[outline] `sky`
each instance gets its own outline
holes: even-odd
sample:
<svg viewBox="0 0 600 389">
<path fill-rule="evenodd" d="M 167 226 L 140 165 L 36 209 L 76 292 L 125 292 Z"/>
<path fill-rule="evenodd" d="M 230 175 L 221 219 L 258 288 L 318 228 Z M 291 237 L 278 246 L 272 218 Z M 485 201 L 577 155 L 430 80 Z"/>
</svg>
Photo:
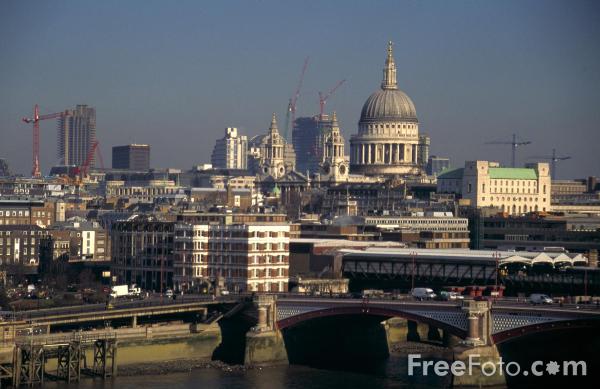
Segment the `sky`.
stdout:
<svg viewBox="0 0 600 389">
<path fill-rule="evenodd" d="M 226 127 L 237 127 L 241 133 L 251 136 L 266 132 L 274 111 L 283 129 L 288 101 L 296 87 L 304 59 L 310 57 L 297 108 L 297 117 L 318 114 L 318 91 L 326 92 L 341 79 L 347 80 L 327 102 L 326 111 L 336 111 L 346 141 L 356 132 L 362 104 L 380 85 L 388 40 L 393 40 L 399 86 L 416 104 L 421 132 L 431 135 L 431 154 L 449 157 L 453 166 L 461 166 L 465 160 L 484 159 L 510 164 L 510 146 L 484 144 L 490 141 L 510 140 L 512 132 L 533 143 L 518 150 L 518 164 L 532 162 L 531 156 L 550 155 L 554 149 L 573 158 L 558 165 L 558 177 L 565 179 L 600 174 L 600 2 L 576 0 L 332 1 L 112 1 L 49 1 L 5 0 L 0 3 L 0 153 L 16 173 L 31 173 L 31 126 L 19 121 L 22 116 L 31 116 L 34 104 L 39 104 L 41 113 L 59 112 L 85 103 L 97 109 L 97 133 L 105 163 L 110 166 L 111 146 L 130 143 L 150 143 L 152 167 L 188 168 L 208 161 L 216 139 L 223 136 Z M 56 121 L 41 122 L 41 164 L 44 173 L 57 162 Z"/>
</svg>

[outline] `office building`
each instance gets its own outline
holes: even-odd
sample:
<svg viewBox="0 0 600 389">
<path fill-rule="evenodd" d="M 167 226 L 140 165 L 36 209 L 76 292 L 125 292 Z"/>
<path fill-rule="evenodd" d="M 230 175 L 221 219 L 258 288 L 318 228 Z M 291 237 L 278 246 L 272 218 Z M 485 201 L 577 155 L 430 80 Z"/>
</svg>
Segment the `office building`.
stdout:
<svg viewBox="0 0 600 389">
<path fill-rule="evenodd" d="M 478 161 L 467 161 L 464 168 L 455 169 L 444 172 L 437 178 L 437 193 L 454 193 L 468 201 L 470 206 L 478 208 L 485 207 L 497 207 L 500 211 L 513 215 L 518 215 L 530 212 L 550 212 L 551 182 L 548 163 L 537 163 L 529 164 L 524 168 L 501 168 L 498 162 Z"/>
<path fill-rule="evenodd" d="M 128 144 L 130 145 L 116 146 L 112 147 L 112 169 L 119 169 L 143 171 L 149 170 L 150 166 L 150 146 L 146 144 Z"/>
<path fill-rule="evenodd" d="M 246 136 L 239 135 L 237 128 L 226 128 L 225 136 L 222 138 L 217 140 L 212 153 L 211 162 L 214 169 L 240 169 L 245 170 L 247 167 L 247 158 L 248 140 Z"/>
<path fill-rule="evenodd" d="M 255 214 L 212 215 L 198 213 L 198 217 L 179 222 L 175 226 L 175 239 L 174 280 L 176 289 L 192 290 L 220 279 L 227 290 L 238 292 L 287 292 L 289 275 L 289 241 L 290 227 L 283 215 L 269 215 L 270 221 L 265 221 L 265 215 Z"/>
</svg>

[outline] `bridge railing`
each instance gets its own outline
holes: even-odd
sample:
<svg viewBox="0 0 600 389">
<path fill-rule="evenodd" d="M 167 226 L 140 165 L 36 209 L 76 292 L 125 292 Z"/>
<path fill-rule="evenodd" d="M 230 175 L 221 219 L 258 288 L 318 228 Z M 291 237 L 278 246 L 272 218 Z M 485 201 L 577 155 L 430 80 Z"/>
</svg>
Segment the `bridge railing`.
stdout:
<svg viewBox="0 0 600 389">
<path fill-rule="evenodd" d="M 210 296 L 196 296 L 184 295 L 184 297 L 173 299 L 144 300 L 128 302 L 117 302 L 111 306 L 104 304 L 84 305 L 65 308 L 61 308 L 15 312 L 6 319 L 25 321 L 33 320 L 50 316 L 89 313 L 109 311 L 109 312 L 129 309 L 157 307 L 174 306 L 201 302 L 205 302 L 209 303 L 214 301 L 218 303 L 237 302 L 240 298 L 236 295 L 228 296 L 217 298 Z"/>
<path fill-rule="evenodd" d="M 116 339 L 117 337 L 116 333 L 111 331 L 97 331 L 99 332 L 89 333 L 75 332 L 67 334 L 35 334 L 31 333 L 27 335 L 18 335 L 14 338 L 14 342 L 17 346 L 28 345 L 54 345 L 67 344 L 72 342 L 87 343 L 92 343 L 100 339 Z"/>
</svg>

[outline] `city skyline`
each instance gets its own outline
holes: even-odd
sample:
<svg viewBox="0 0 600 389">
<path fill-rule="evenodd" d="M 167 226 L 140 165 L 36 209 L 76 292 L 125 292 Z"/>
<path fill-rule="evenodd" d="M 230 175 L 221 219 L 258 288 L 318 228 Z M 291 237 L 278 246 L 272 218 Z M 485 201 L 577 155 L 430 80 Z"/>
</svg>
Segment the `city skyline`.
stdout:
<svg viewBox="0 0 600 389">
<path fill-rule="evenodd" d="M 318 91 L 325 92 L 342 79 L 348 80 L 327 103 L 326 112 L 337 111 L 342 132 L 347 141 L 356 131 L 362 103 L 379 86 L 387 41 L 394 40 L 399 87 L 414 100 L 422 132 L 431 136 L 431 154 L 450 158 L 452 166 L 462 166 L 464 160 L 487 159 L 510 164 L 510 147 L 485 145 L 486 141 L 509 140 L 513 131 L 534 144 L 518 150 L 518 165 L 531 161 L 525 157 L 551 154 L 553 148 L 574 158 L 558 166 L 559 178 L 571 178 L 597 174 L 600 158 L 594 148 L 600 141 L 597 125 L 600 115 L 595 106 L 600 96 L 600 44 L 597 40 L 600 8 L 591 2 L 531 1 L 500 3 L 460 2 L 461 8 L 440 2 L 408 2 L 372 5 L 367 3 L 286 4 L 262 2 L 258 5 L 227 3 L 205 7 L 192 3 L 172 7 L 158 2 L 129 2 L 118 8 L 116 3 L 64 3 L 58 6 L 37 2 L 2 4 L 0 49 L 8 60 L 0 63 L 0 135 L 11 142 L 1 142 L 0 157 L 7 158 L 13 171 L 28 175 L 31 168 L 31 126 L 20 122 L 21 117 L 30 116 L 34 104 L 40 104 L 41 114 L 60 111 L 84 103 L 97 109 L 97 137 L 106 156 L 113 145 L 148 142 L 153 148 L 153 166 L 188 169 L 197 164 L 209 162 L 211 150 L 226 127 L 237 127 L 242 135 L 252 136 L 266 132 L 272 111 L 276 112 L 282 129 L 288 101 L 295 88 L 305 56 L 310 59 L 296 117 L 318 114 Z M 56 163 L 56 121 L 41 123 L 41 163 L 44 174 Z M 363 21 L 377 20 L 375 29 Z"/>
</svg>

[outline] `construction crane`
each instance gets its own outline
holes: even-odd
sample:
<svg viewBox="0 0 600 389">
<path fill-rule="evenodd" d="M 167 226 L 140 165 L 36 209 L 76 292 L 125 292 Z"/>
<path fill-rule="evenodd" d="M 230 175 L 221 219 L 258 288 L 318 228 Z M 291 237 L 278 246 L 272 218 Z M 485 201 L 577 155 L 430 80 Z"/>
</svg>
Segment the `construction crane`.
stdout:
<svg viewBox="0 0 600 389">
<path fill-rule="evenodd" d="M 324 108 L 328 98 L 347 80 L 344 79 L 340 81 L 332 88 L 329 91 L 326 95 L 323 95 L 322 92 L 319 92 L 319 96 L 320 114 L 319 118 L 321 119 L 323 117 L 324 113 Z"/>
<path fill-rule="evenodd" d="M 552 155 L 534 156 L 528 157 L 528 159 L 543 160 L 549 160 L 551 163 L 551 175 L 552 179 L 556 179 L 557 178 L 556 173 L 557 162 L 558 162 L 566 160 L 573 158 L 570 156 L 557 156 L 556 149 L 552 149 Z"/>
<path fill-rule="evenodd" d="M 513 168 L 516 167 L 516 151 L 517 147 L 531 144 L 533 142 L 529 141 L 518 141 L 517 139 L 517 135 L 513 133 L 512 137 L 512 141 L 495 141 L 487 142 L 484 144 L 489 144 L 510 145 L 512 149 L 511 165 Z"/>
<path fill-rule="evenodd" d="M 39 115 L 39 106 L 36 104 L 34 107 L 33 118 L 22 118 L 22 121 L 26 123 L 33 123 L 33 132 L 32 139 L 33 143 L 32 148 L 32 177 L 40 177 L 41 175 L 40 165 L 39 158 L 39 149 L 40 129 L 39 122 L 43 120 L 54 119 L 61 118 L 66 116 L 70 113 L 67 111 L 43 115 Z"/>
<path fill-rule="evenodd" d="M 95 140 L 92 145 L 88 151 L 86 158 L 83 165 L 75 167 L 74 172 L 75 177 L 79 177 L 81 180 L 88 175 L 88 170 L 93 158 L 95 152 L 99 153 L 98 154 L 99 160 L 101 168 L 104 169 L 104 165 L 102 155 L 100 151 L 99 142 Z"/>
<path fill-rule="evenodd" d="M 290 122 L 294 123 L 296 116 L 296 109 L 297 101 L 299 97 L 304 78 L 308 66 L 309 58 L 310 57 L 306 57 L 302 69 L 297 87 L 293 96 L 289 100 L 288 108 L 286 114 L 286 120 L 284 134 L 284 138 L 287 140 L 288 133 Z"/>
</svg>

